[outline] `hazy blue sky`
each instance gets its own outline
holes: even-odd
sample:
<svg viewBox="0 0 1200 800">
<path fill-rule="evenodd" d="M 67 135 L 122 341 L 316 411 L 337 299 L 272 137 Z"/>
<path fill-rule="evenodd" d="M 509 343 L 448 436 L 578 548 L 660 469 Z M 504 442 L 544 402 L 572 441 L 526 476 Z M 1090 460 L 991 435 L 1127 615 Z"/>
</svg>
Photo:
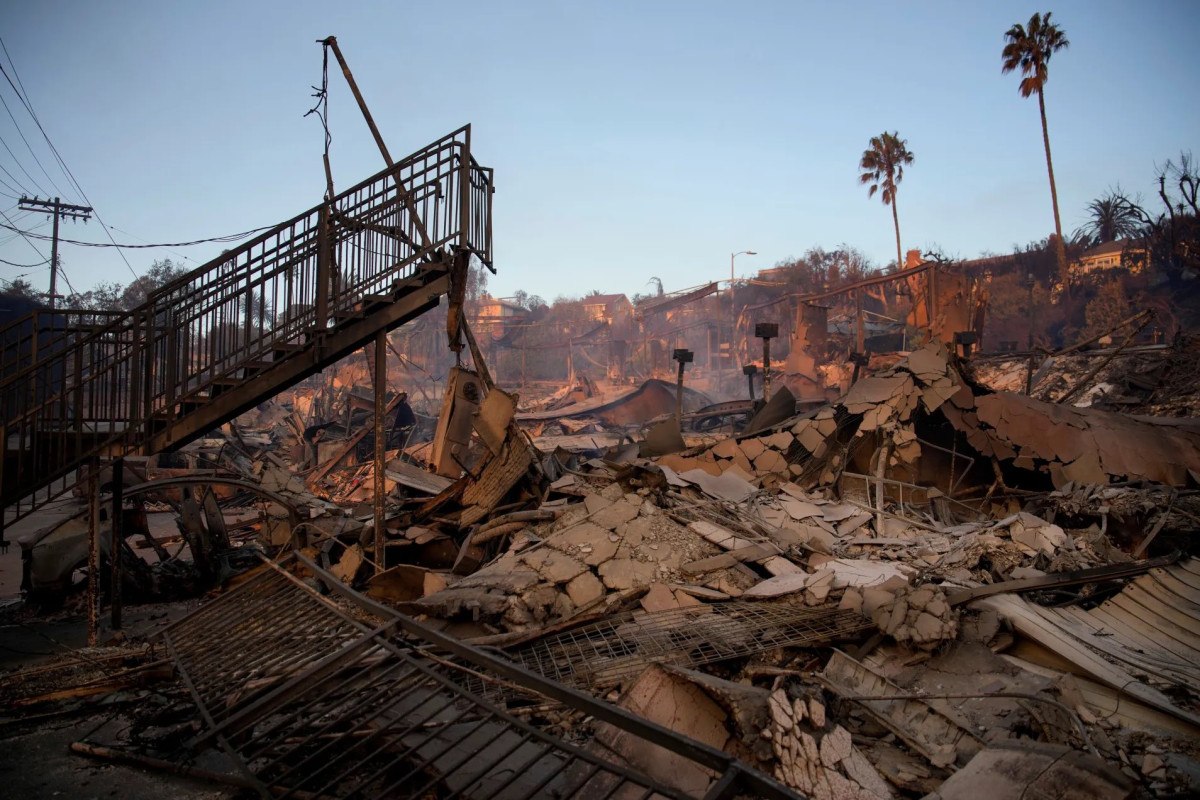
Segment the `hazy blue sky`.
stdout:
<svg viewBox="0 0 1200 800">
<path fill-rule="evenodd" d="M 817 246 L 857 245 L 880 265 L 895 257 L 890 211 L 857 182 L 857 162 L 871 135 L 896 129 L 917 157 L 899 191 L 903 244 L 968 258 L 1044 237 L 1053 227 L 1036 101 L 1019 97 L 1016 77 L 999 72 L 1004 30 L 1044 7 L 1023 2 L 378 2 L 7 2 L 0 9 L 0 33 L 47 133 L 119 241 L 178 241 L 226 234 L 281 221 L 318 203 L 323 191 L 320 126 L 304 114 L 320 72 L 320 37 L 336 34 L 394 155 L 404 154 L 470 121 L 476 158 L 496 169 L 494 293 L 523 289 L 545 296 L 647 291 L 647 277 L 659 276 L 668 291 L 728 276 L 730 251 L 755 249 L 760 255 L 737 259 L 741 275 Z M 1064 229 L 1082 224 L 1086 203 L 1114 185 L 1150 197 L 1155 164 L 1200 145 L 1200 65 L 1195 49 L 1200 3 L 1085 1 L 1050 5 L 1072 44 L 1053 58 L 1046 97 Z M 383 166 L 341 77 L 331 74 L 334 180 L 344 188 Z M 102 280 L 129 281 L 131 273 L 114 251 L 63 246 L 64 271 L 80 290 Z M 0 162 L 29 192 L 52 190 L 1 108 L 0 135 Z M 0 91 L 56 184 L 69 189 L 6 82 Z M 0 236 L 0 258 L 26 265 L 40 259 L 24 241 Z M 95 224 L 66 224 L 62 235 L 99 241 L 104 235 Z M 130 251 L 127 256 L 138 273 L 167 251 Z M 219 253 L 222 244 L 187 249 L 195 265 Z M 0 185 L 0 208 L 13 217 L 11 191 Z M 49 279 L 45 266 L 28 277 L 40 287 Z M 0 279 L 30 271 L 0 265 Z"/>
</svg>

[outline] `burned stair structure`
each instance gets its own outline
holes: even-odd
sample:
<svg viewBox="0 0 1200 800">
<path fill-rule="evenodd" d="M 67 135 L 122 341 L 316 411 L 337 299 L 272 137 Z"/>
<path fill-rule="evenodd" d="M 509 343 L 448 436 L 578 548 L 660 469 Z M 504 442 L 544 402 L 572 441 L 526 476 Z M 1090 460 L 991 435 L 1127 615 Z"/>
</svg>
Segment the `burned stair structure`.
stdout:
<svg viewBox="0 0 1200 800">
<path fill-rule="evenodd" d="M 373 339 L 436 306 L 465 272 L 473 256 L 490 267 L 492 171 L 472 158 L 470 126 L 464 126 L 356 185 L 150 293 L 145 302 L 128 313 L 35 312 L 0 331 L 0 441 L 5 442 L 0 471 L 0 506 L 9 522 L 22 518 L 73 487 L 79 470 L 91 460 L 153 454 L 181 446 L 332 363 Z"/>
</svg>

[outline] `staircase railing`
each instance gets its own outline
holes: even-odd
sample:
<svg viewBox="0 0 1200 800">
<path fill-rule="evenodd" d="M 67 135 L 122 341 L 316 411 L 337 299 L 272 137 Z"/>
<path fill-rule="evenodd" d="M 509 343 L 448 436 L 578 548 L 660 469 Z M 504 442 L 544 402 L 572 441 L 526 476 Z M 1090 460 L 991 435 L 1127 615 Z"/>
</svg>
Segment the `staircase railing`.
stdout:
<svg viewBox="0 0 1200 800">
<path fill-rule="evenodd" d="M 470 252 L 490 265 L 492 170 L 479 166 L 470 155 L 470 126 L 465 126 L 318 206 L 274 228 L 150 293 L 143 305 L 88 329 L 51 333 L 51 347 L 39 342 L 35 324 L 29 351 L 22 351 L 20 334 L 0 369 L 1 440 L 7 445 L 0 479 L 4 505 L 12 505 L 35 489 L 67 476 L 91 455 L 136 450 L 159 427 L 187 414 L 190 403 L 202 402 L 218 384 L 238 384 L 263 366 L 304 348 L 319 347 L 323 336 L 373 296 L 387 296 L 406 284 L 422 280 L 422 273 L 447 269 L 444 260 L 452 249 Z"/>
</svg>

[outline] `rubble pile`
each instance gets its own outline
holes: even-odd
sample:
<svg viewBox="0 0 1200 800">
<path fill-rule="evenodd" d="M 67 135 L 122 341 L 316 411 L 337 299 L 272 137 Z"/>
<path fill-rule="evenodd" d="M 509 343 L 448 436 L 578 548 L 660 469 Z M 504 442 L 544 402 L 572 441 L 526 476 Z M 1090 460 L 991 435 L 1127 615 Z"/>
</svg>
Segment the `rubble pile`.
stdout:
<svg viewBox="0 0 1200 800">
<path fill-rule="evenodd" d="M 384 528 L 375 530 L 373 465 L 359 455 L 352 428 L 317 462 L 285 412 L 266 408 L 222 434 L 236 454 L 223 468 L 269 493 L 259 526 L 304 584 L 327 591 L 334 607 L 353 598 L 378 619 L 396 614 L 408 636 L 450 636 L 464 647 L 499 653 L 527 672 L 495 678 L 472 667 L 462 678 L 508 712 L 688 796 L 704 796 L 720 776 L 713 769 L 526 682 L 530 674 L 558 681 L 729 756 L 800 796 L 824 798 L 962 797 L 969 778 L 1005 797 L 1077 785 L 1100 797 L 1164 796 L 1200 790 L 1200 639 L 1200 568 L 1194 541 L 1200 522 L 1200 428 L 1192 420 L 1150 418 L 1049 402 L 986 387 L 941 344 L 931 343 L 858 380 L 836 401 L 799 413 L 785 395 L 787 414 L 753 433 L 708 438 L 665 456 L 650 439 L 629 441 L 649 421 L 680 433 L 671 386 L 648 384 L 614 398 L 587 382 L 566 388 L 539 410 L 518 411 L 518 399 L 461 367 L 429 439 L 387 449 Z M 563 439 L 619 430 L 616 443 Z M 300 462 L 273 453 L 291 435 Z M 422 644 L 439 668 L 455 662 Z M 262 520 L 288 517 L 282 535 Z M 234 509 L 207 518 L 205 531 Z"/>
</svg>

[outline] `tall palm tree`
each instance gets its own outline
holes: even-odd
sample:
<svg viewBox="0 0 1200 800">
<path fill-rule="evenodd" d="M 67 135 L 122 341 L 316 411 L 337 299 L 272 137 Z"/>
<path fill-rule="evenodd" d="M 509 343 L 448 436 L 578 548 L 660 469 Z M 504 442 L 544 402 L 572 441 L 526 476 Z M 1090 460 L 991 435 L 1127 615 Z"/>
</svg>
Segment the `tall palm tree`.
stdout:
<svg viewBox="0 0 1200 800">
<path fill-rule="evenodd" d="M 1029 19 L 1027 26 L 1016 23 L 1005 34 L 1006 43 L 1002 51 L 1002 73 L 1006 74 L 1019 69 L 1022 76 L 1019 86 L 1020 95 L 1026 98 L 1037 93 L 1043 135 L 1043 139 L 1050 185 L 1056 234 L 1056 253 L 1060 275 L 1066 288 L 1068 275 L 1065 250 L 1049 142 L 1044 99 L 1044 86 L 1048 78 L 1048 64 L 1054 52 L 1068 47 L 1069 43 L 1062 29 L 1051 21 L 1051 12 L 1040 14 L 1035 12 Z"/>
<path fill-rule="evenodd" d="M 860 163 L 860 183 L 869 185 L 869 198 L 879 191 L 884 205 L 891 205 L 895 230 L 897 254 L 897 269 L 902 269 L 904 264 L 902 255 L 896 198 L 898 184 L 902 180 L 904 166 L 912 164 L 914 160 L 913 154 L 907 148 L 907 141 L 899 138 L 896 132 L 891 133 L 885 132 L 870 139 L 868 149 L 864 151 Z"/>
</svg>

